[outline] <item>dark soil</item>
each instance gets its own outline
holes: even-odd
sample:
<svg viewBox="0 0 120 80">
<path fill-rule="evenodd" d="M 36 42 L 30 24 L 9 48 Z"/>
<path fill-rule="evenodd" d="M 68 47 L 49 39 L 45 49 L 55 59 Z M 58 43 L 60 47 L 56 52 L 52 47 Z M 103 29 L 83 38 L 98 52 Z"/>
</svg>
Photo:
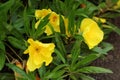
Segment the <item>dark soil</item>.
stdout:
<svg viewBox="0 0 120 80">
<path fill-rule="evenodd" d="M 102 67 L 110 69 L 113 71 L 113 74 L 97 74 L 93 77 L 97 80 L 120 80 L 120 36 L 117 34 L 113 32 L 114 33 L 111 33 L 107 41 L 113 44 L 114 48 L 114 50 L 109 52 L 107 56 L 106 56 L 104 60 L 100 59 L 99 59 L 93 63 L 93 65 Z M 111 22 L 114 22 L 112 23 L 118 26 L 120 29 L 120 17 L 118 18 L 117 18 Z"/>
</svg>

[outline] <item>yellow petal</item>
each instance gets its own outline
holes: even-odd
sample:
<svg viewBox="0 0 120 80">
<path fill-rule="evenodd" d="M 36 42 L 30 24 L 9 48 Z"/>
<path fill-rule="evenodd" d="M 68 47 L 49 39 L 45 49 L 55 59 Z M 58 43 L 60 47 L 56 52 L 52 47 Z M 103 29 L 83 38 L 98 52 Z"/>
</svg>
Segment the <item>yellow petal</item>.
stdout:
<svg viewBox="0 0 120 80">
<path fill-rule="evenodd" d="M 52 30 L 51 30 L 50 26 L 46 25 L 45 33 L 49 36 L 49 35 L 53 34 Z"/>
<path fill-rule="evenodd" d="M 36 9 L 35 14 L 36 19 L 40 19 L 38 18 L 42 17 L 42 13 L 41 15 L 42 11 L 43 10 L 37 10 Z"/>
<path fill-rule="evenodd" d="M 43 9 L 41 10 L 37 10 L 35 11 L 35 15 L 36 19 L 39 19 L 44 17 L 50 13 L 51 13 L 51 10 L 50 9 L 46 10 L 48 9 Z"/>
<path fill-rule="evenodd" d="M 35 29 L 37 29 L 39 24 L 40 24 L 40 20 L 41 22 L 40 18 L 35 24 Z"/>
<path fill-rule="evenodd" d="M 88 45 L 89 49 L 91 49 L 99 44 L 103 39 L 104 33 L 103 32 L 99 27 L 96 22 L 91 19 L 87 18 L 83 19 L 83 21 L 81 22 L 81 26 L 80 30 L 81 30 L 83 34 L 82 34 L 84 38 L 86 44 Z M 88 25 L 88 23 L 89 23 L 89 24 Z M 87 25 L 86 26 L 86 24 L 87 24 Z"/>
<path fill-rule="evenodd" d="M 29 49 L 26 49 L 24 52 L 24 54 L 28 54 L 29 53 Z"/>
<path fill-rule="evenodd" d="M 29 57 L 28 61 L 27 62 L 27 69 L 30 71 L 34 71 L 36 69 L 40 68 L 42 65 L 42 63 L 38 65 L 34 64 L 33 60 L 34 61 L 35 60 Z"/>
<path fill-rule="evenodd" d="M 53 25 L 59 25 L 59 15 L 54 12 L 52 12 L 49 18 L 50 19 L 50 23 Z"/>
<path fill-rule="evenodd" d="M 31 44 L 35 42 L 34 41 L 32 38 L 30 38 L 26 41 Z"/>
<path fill-rule="evenodd" d="M 54 51 L 55 45 L 53 43 L 45 44 L 45 43 L 41 45 L 42 47 L 41 51 L 40 52 L 39 56 L 42 57 L 43 61 L 45 62 L 46 66 L 50 64 L 52 60 L 52 56 L 51 55 Z M 42 61 L 42 60 L 41 59 L 41 61 Z"/>
<path fill-rule="evenodd" d="M 90 20 L 92 19 L 86 18 L 82 20 L 80 28 L 80 31 L 83 32 L 86 28 L 87 27 L 95 21 Z"/>
</svg>

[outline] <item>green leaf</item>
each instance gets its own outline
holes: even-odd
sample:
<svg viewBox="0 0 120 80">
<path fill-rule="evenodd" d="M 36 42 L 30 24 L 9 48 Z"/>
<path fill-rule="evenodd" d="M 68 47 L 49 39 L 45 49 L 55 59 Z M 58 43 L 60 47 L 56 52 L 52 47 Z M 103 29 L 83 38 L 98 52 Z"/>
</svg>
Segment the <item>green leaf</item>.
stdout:
<svg viewBox="0 0 120 80">
<path fill-rule="evenodd" d="M 75 12 L 72 10 L 69 15 L 68 20 L 69 20 L 68 23 L 68 33 L 69 31 L 71 35 L 73 35 L 75 30 L 75 23 L 74 25 L 75 21 Z"/>
<path fill-rule="evenodd" d="M 29 80 L 32 80 L 30 76 L 29 76 L 20 68 L 12 64 L 8 63 L 5 65 L 7 66 L 13 70 L 14 71 L 18 73 L 25 78 Z"/>
<path fill-rule="evenodd" d="M 38 69 L 39 75 L 41 79 L 43 78 L 46 72 L 46 68 L 44 64 L 43 64 L 41 68 Z"/>
<path fill-rule="evenodd" d="M 5 47 L 3 42 L 1 40 L 0 42 L 0 70 L 2 70 L 4 66 L 5 62 Z"/>
<path fill-rule="evenodd" d="M 54 53 L 55 52 L 64 64 L 66 61 L 62 54 L 59 50 L 55 49 Z"/>
<path fill-rule="evenodd" d="M 103 50 L 106 52 L 107 52 L 113 49 L 114 48 L 112 44 L 105 42 L 103 42 L 101 43 L 104 48 Z"/>
<path fill-rule="evenodd" d="M 17 39 L 17 38 L 10 36 L 8 36 L 8 40 L 13 47 L 24 50 L 26 49 L 25 45 L 23 41 Z"/>
<path fill-rule="evenodd" d="M 3 12 L 1 11 L 6 11 L 10 9 L 14 3 L 16 1 L 14 0 L 10 0 L 0 6 L 0 11 Z"/>
<path fill-rule="evenodd" d="M 62 64 L 58 65 L 57 67 L 54 67 L 56 68 L 52 70 L 52 72 L 56 72 L 62 68 L 69 66 L 66 64 Z"/>
<path fill-rule="evenodd" d="M 14 80 L 14 74 L 8 73 L 0 73 L 0 80 Z"/>
<path fill-rule="evenodd" d="M 46 76 L 47 78 L 51 79 L 54 78 L 52 79 L 57 78 L 58 78 L 62 76 L 65 72 L 65 70 L 59 70 L 59 71 L 48 73 L 50 74 Z"/>
<path fill-rule="evenodd" d="M 78 56 L 80 55 L 80 48 L 82 40 L 78 40 L 80 39 L 76 40 L 71 51 L 72 57 L 72 66 L 74 66 L 76 61 L 78 60 Z"/>
<path fill-rule="evenodd" d="M 95 80 L 95 79 L 91 77 L 84 74 L 80 74 L 80 78 L 83 80 Z"/>
<path fill-rule="evenodd" d="M 100 67 L 90 66 L 86 67 L 84 67 L 78 70 L 77 71 L 77 72 L 86 73 L 113 73 L 111 70 Z"/>
<path fill-rule="evenodd" d="M 0 50 L 0 70 L 2 70 L 4 66 L 5 62 L 5 52 L 6 51 Z"/>
<path fill-rule="evenodd" d="M 113 24 L 109 22 L 106 23 L 111 26 L 108 27 L 108 28 L 113 30 L 115 32 L 120 35 L 120 29 L 116 26 Z"/>
<path fill-rule="evenodd" d="M 55 37 L 56 45 L 58 46 L 56 46 L 59 50 L 61 54 L 62 52 L 62 56 L 65 57 L 66 53 L 66 50 L 62 40 L 60 37 L 59 33 L 55 33 Z"/>
<path fill-rule="evenodd" d="M 61 15 L 59 16 L 60 18 L 60 32 L 63 34 L 65 34 L 65 26 L 64 21 Z"/>
<path fill-rule="evenodd" d="M 27 35 L 29 35 L 30 31 L 30 18 L 28 16 L 27 9 L 25 7 L 23 15 L 24 24 L 24 28 Z"/>
<path fill-rule="evenodd" d="M 19 18 L 21 19 L 17 19 L 14 23 L 14 26 L 17 30 L 22 31 L 21 29 L 23 28 L 20 28 L 24 25 L 23 22 L 24 24 L 23 18 Z"/>
<path fill-rule="evenodd" d="M 3 42 L 1 40 L 0 43 L 0 50 L 6 51 L 5 50 L 5 46 Z"/>
<path fill-rule="evenodd" d="M 103 8 L 101 9 L 106 8 L 106 3 L 105 2 L 101 2 L 98 6 L 100 9 Z"/>
<path fill-rule="evenodd" d="M 107 54 L 108 52 L 113 49 L 113 45 L 109 43 L 106 42 L 103 42 L 101 43 L 101 47 L 95 47 L 95 48 L 93 48 L 92 50 L 98 53 L 100 53 L 100 54 Z M 101 47 L 103 47 L 101 48 Z"/>
<path fill-rule="evenodd" d="M 48 14 L 48 15 L 44 17 L 44 18 L 40 20 L 40 24 L 39 24 L 37 29 L 38 31 L 42 29 L 43 29 L 44 26 L 47 25 L 48 21 L 49 23 L 49 18 L 50 14 Z"/>
<path fill-rule="evenodd" d="M 85 66 L 89 64 L 93 61 L 100 57 L 100 54 L 93 53 L 88 55 L 87 56 L 77 63 L 74 67 L 75 70 L 76 68 Z"/>
<path fill-rule="evenodd" d="M 27 73 L 28 77 L 32 80 L 35 80 L 36 79 L 36 75 L 34 74 L 36 74 L 34 70 L 33 72 L 29 72 Z M 19 80 L 19 79 L 18 78 L 18 80 Z M 22 80 L 23 80 L 23 79 L 22 78 Z M 25 80 L 26 80 L 26 79 L 25 78 Z"/>
<path fill-rule="evenodd" d="M 73 80 L 78 80 L 76 76 L 72 75 L 70 75 L 70 78 Z"/>
</svg>

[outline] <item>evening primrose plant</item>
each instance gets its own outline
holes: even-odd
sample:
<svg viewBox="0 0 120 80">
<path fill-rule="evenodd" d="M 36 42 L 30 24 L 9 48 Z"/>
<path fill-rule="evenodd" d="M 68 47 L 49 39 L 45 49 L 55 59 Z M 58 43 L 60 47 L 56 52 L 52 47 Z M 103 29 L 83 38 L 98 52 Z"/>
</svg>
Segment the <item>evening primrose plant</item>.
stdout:
<svg viewBox="0 0 120 80">
<path fill-rule="evenodd" d="M 98 1 L 82 0 L 52 0 L 54 1 L 48 0 L 30 0 L 23 2 L 20 0 L 8 0 L 10 1 L 1 2 L 0 9 L 0 38 L 0 79 L 8 80 L 66 80 L 96 80 L 88 74 L 107 73 L 114 73 L 110 70 L 102 67 L 94 66 L 90 63 L 92 63 L 97 59 L 108 54 L 109 56 L 108 52 L 113 49 L 113 45 L 105 41 L 108 37 L 110 32 L 114 31 L 120 35 L 120 29 L 108 20 L 115 18 L 113 17 L 119 16 L 119 8 L 113 8 L 119 5 L 119 0 L 102 0 Z M 112 16 L 113 11 L 117 15 Z"/>
</svg>

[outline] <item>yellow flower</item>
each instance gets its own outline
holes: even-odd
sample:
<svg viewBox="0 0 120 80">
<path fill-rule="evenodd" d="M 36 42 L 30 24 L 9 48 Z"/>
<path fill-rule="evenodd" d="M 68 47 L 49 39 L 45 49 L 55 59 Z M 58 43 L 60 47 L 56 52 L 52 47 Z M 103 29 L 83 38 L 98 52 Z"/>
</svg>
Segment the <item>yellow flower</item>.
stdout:
<svg viewBox="0 0 120 80">
<path fill-rule="evenodd" d="M 48 9 L 44 9 L 40 10 L 36 10 L 35 12 L 35 15 L 36 19 L 42 18 L 46 16 L 47 15 L 52 12 L 50 9 L 46 10 Z"/>
<path fill-rule="evenodd" d="M 52 12 L 49 18 L 51 20 L 49 22 L 52 26 L 54 30 L 54 31 L 59 32 L 60 32 L 60 26 L 59 19 L 59 15 L 54 12 Z M 49 25 L 47 25 L 46 28 L 45 32 L 48 36 L 49 35 L 53 34 L 51 29 Z"/>
<path fill-rule="evenodd" d="M 36 22 L 35 26 L 36 30 L 39 24 L 40 24 L 41 18 L 42 18 L 49 14 L 50 13 L 51 13 L 49 19 L 49 26 L 48 24 L 45 26 L 46 30 L 45 28 L 45 32 L 48 36 L 54 33 L 52 32 L 51 28 L 52 26 L 52 29 L 56 32 L 60 32 L 60 23 L 59 19 L 60 19 L 58 14 L 54 12 L 49 9 L 47 10 L 48 9 L 43 9 L 41 10 L 37 10 L 35 11 L 35 15 L 36 19 L 40 19 Z M 68 20 L 66 17 L 65 19 L 63 15 L 62 17 L 64 20 L 66 32 L 66 34 L 69 38 L 70 36 L 70 35 L 68 31 Z M 51 25 L 51 26 L 50 27 L 50 25 Z"/>
<path fill-rule="evenodd" d="M 104 34 L 102 30 L 101 30 L 96 22 L 89 18 L 84 18 L 86 19 L 83 19 L 81 23 L 80 30 L 83 34 L 82 35 L 84 39 L 86 44 L 88 45 L 89 49 L 91 49 L 99 44 L 103 39 Z"/>
<path fill-rule="evenodd" d="M 30 44 L 28 48 L 28 50 L 27 48 L 24 52 L 24 54 L 28 54 L 29 52 L 29 57 L 27 63 L 27 67 L 29 71 L 34 71 L 36 69 L 40 68 L 45 61 L 45 65 L 47 66 L 51 63 L 53 58 L 51 57 L 53 56 L 51 56 L 54 51 L 55 45 L 52 43 L 44 43 L 37 41 L 39 40 L 34 41 L 33 39 L 29 38 L 28 41 L 29 45 Z"/>
<path fill-rule="evenodd" d="M 99 21 L 102 23 L 106 23 L 106 19 L 98 17 L 93 17 L 94 20 Z"/>
</svg>

